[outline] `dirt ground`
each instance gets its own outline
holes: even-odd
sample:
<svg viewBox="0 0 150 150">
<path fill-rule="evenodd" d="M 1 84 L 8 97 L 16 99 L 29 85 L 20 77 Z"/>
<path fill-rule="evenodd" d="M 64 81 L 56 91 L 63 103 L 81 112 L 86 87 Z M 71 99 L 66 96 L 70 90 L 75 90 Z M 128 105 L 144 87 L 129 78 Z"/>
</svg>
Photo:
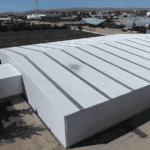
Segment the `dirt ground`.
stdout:
<svg viewBox="0 0 150 150">
<path fill-rule="evenodd" d="M 121 31 L 121 29 L 117 29 L 107 28 L 108 29 L 104 28 L 106 29 L 100 28 L 94 28 L 86 26 L 83 26 L 83 30 L 90 30 L 90 31 L 102 33 L 107 34 L 140 34 L 136 32 L 138 31 L 131 31 L 133 32 L 129 31 L 125 32 Z M 126 30 L 129 28 L 125 28 Z"/>
<path fill-rule="evenodd" d="M 39 30 L 28 30 L 16 31 L 0 32 L 0 48 L 10 47 L 17 46 L 25 45 L 36 44 L 50 42 L 61 41 L 74 39 L 78 39 L 92 37 L 94 37 L 101 36 L 96 34 L 79 31 L 72 30 L 68 29 L 44 29 Z"/>
<path fill-rule="evenodd" d="M 33 24 L 48 24 L 55 25 L 55 23 L 49 22 L 42 22 L 36 21 L 32 21 L 30 21 L 35 23 Z"/>
<path fill-rule="evenodd" d="M 22 96 L 18 95 L 5 100 L 10 101 L 7 107 L 8 111 L 7 112 L 9 116 L 9 121 L 3 121 L 6 130 L 4 134 L 0 136 L 0 150 L 65 150 L 64 146 L 63 146 L 51 131 L 46 127 L 33 110 L 28 104 Z M 113 127 L 95 135 L 77 144 L 71 148 L 68 148 L 68 150 L 126 150 L 130 149 L 137 150 L 149 150 L 150 144 L 150 116 L 146 114 L 150 114 L 150 109 L 147 110 Z"/>
</svg>

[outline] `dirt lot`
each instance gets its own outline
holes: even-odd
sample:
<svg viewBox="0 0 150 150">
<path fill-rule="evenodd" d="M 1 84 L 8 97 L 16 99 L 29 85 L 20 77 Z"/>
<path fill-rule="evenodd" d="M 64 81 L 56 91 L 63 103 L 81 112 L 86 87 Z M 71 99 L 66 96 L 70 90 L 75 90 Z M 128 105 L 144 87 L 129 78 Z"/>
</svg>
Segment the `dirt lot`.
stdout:
<svg viewBox="0 0 150 150">
<path fill-rule="evenodd" d="M 114 19 L 115 22 L 125 22 L 127 20 L 123 19 Z"/>
<path fill-rule="evenodd" d="M 33 24 L 48 24 L 55 25 L 55 23 L 49 22 L 42 22 L 36 21 L 32 21 L 30 21 L 35 23 Z"/>
<path fill-rule="evenodd" d="M 101 33 L 108 34 L 139 34 L 135 31 L 131 32 L 131 31 L 126 32 L 122 32 L 121 29 L 115 29 L 109 28 L 105 29 L 101 28 L 94 28 L 86 26 L 83 26 L 84 31 L 85 30 L 88 30 Z M 129 28 L 124 28 L 127 29 Z"/>
<path fill-rule="evenodd" d="M 10 47 L 17 46 L 26 45 L 42 43 L 50 42 L 61 41 L 75 39 L 86 38 L 90 37 L 94 37 L 101 36 L 96 34 L 83 32 L 81 31 L 77 31 L 69 29 L 44 29 L 46 30 L 40 29 L 42 30 L 34 30 L 28 31 L 30 30 L 18 31 L 0 32 L 0 48 Z"/>
<path fill-rule="evenodd" d="M 0 150 L 65 150 L 64 146 L 63 146 L 51 131 L 45 126 L 41 120 L 22 96 L 18 95 L 13 97 L 4 99 L 8 102 L 6 106 L 7 106 L 7 113 L 9 120 L 7 121 L 3 121 L 6 131 L 0 135 Z M 150 114 L 150 108 L 149 110 L 144 111 L 125 121 L 115 126 L 97 134 L 83 141 L 68 149 L 69 150 L 126 150 L 130 149 L 137 150 L 149 150 L 150 144 L 150 116 L 146 114 Z"/>
</svg>

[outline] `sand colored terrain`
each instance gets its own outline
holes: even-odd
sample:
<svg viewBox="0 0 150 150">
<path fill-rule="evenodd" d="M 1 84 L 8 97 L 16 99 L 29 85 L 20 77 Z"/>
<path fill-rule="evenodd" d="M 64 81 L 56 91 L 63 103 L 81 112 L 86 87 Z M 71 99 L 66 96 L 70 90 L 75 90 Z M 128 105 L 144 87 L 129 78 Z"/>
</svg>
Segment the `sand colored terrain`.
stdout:
<svg viewBox="0 0 150 150">
<path fill-rule="evenodd" d="M 125 32 L 121 31 L 121 29 L 116 29 L 108 28 L 102 29 L 104 28 L 97 28 L 99 27 L 95 28 L 90 27 L 86 26 L 83 26 L 83 30 L 87 30 L 91 31 L 96 32 L 107 34 L 138 34 L 137 31 L 131 31 L 133 32 L 129 31 Z M 128 28 L 125 28 L 126 31 Z"/>
<path fill-rule="evenodd" d="M 125 22 L 127 20 L 123 19 L 112 19 L 116 22 Z"/>
<path fill-rule="evenodd" d="M 44 24 L 49 25 L 52 24 L 50 25 L 55 25 L 55 23 L 49 22 L 42 22 L 36 21 L 30 21 L 35 23 L 33 24 L 40 24 L 38 25 Z"/>
<path fill-rule="evenodd" d="M 0 150 L 10 150 L 8 149 L 15 150 L 65 150 L 64 146 L 63 146 L 51 131 L 46 127 L 33 110 L 28 104 L 22 96 L 18 95 L 8 100 L 13 104 L 7 107 L 10 115 L 8 122 L 3 121 L 6 131 L 3 135 L 0 135 Z M 115 126 L 90 138 L 71 148 L 68 148 L 68 150 L 125 150 L 130 149 L 139 150 L 143 149 L 145 150 L 149 150 L 150 144 L 150 118 L 148 114 L 150 113 L 150 109 L 141 113 L 126 121 L 121 124 Z"/>
</svg>

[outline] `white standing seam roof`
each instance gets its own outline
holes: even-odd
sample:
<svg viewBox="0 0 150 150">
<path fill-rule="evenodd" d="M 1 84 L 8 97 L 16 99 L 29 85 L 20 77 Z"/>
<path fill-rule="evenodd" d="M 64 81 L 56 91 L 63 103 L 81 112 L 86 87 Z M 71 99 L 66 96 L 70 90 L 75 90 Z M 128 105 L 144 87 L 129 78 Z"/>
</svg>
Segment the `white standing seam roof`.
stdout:
<svg viewBox="0 0 150 150">
<path fill-rule="evenodd" d="M 97 25 L 105 21 L 105 19 L 101 19 L 93 18 L 83 18 L 83 22 L 84 21 L 87 23 Z"/>
<path fill-rule="evenodd" d="M 39 115 L 50 129 L 51 129 L 65 147 L 71 146 L 92 135 L 128 118 L 142 110 L 147 108 L 150 104 L 149 97 L 150 99 L 150 35 L 143 34 L 137 35 L 125 34 L 127 35 L 112 35 L 104 37 L 97 37 L 55 42 L 44 43 L 4 48 L 0 50 L 0 58 L 3 63 L 9 63 L 15 66 L 21 74 L 22 76 L 25 87 L 28 100 L 33 109 L 37 111 Z"/>
</svg>

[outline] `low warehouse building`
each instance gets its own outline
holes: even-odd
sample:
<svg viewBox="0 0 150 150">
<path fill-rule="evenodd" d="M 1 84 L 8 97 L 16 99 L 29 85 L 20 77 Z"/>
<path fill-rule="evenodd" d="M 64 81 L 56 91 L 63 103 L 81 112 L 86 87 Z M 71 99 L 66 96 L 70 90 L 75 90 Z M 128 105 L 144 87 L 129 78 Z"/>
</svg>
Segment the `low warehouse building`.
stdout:
<svg viewBox="0 0 150 150">
<path fill-rule="evenodd" d="M 66 148 L 67 148 L 99 132 L 109 128 L 145 110 L 150 108 L 150 55 L 149 51 L 150 43 L 150 35 L 131 35 L 127 34 L 125 35 L 114 35 L 63 41 L 28 45 L 3 48 L 0 51 L 0 58 L 2 65 L 0 68 L 1 73 L 0 76 L 0 91 L 2 98 L 22 93 L 26 98 L 28 102 L 47 126 L 64 146 Z"/>
</svg>

